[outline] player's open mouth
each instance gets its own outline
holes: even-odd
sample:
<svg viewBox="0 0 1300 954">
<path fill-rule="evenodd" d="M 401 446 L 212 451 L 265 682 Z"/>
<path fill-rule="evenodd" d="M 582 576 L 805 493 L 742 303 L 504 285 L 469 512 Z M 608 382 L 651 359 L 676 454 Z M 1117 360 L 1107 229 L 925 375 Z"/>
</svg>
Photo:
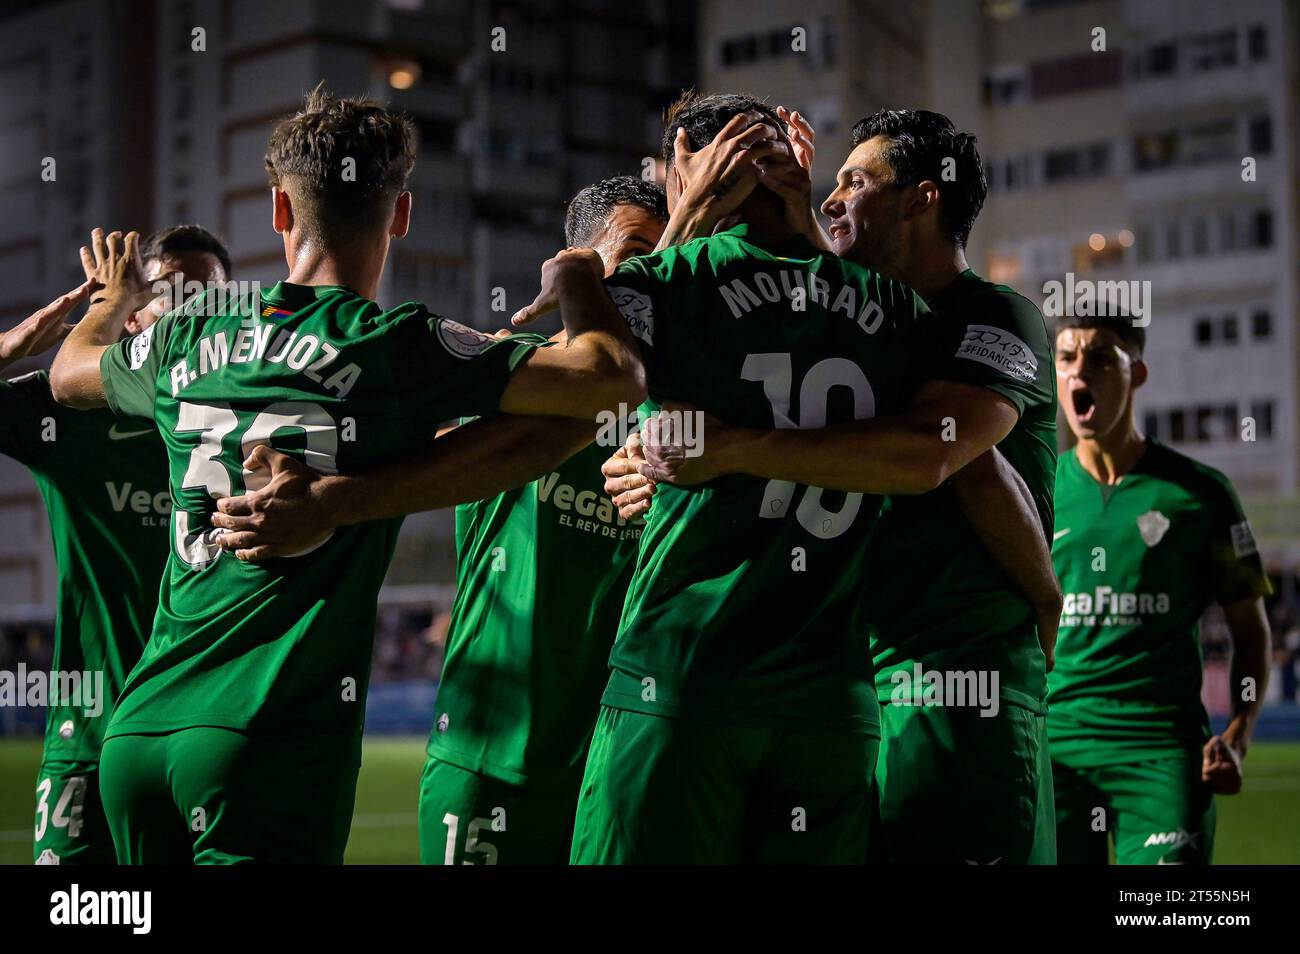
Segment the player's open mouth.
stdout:
<svg viewBox="0 0 1300 954">
<path fill-rule="evenodd" d="M 1071 396 L 1077 420 L 1082 423 L 1088 422 L 1094 414 L 1096 407 L 1096 402 L 1090 391 L 1084 387 L 1073 392 Z"/>
<path fill-rule="evenodd" d="M 828 230 L 831 240 L 836 240 L 849 236 L 850 230 L 847 225 L 837 221 L 833 221 L 830 225 Z"/>
</svg>

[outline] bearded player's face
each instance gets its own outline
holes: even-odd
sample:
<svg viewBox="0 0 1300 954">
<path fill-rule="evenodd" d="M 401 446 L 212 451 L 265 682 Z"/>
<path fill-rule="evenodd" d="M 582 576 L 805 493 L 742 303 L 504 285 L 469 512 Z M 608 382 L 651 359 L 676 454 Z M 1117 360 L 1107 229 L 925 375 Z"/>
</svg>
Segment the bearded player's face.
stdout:
<svg viewBox="0 0 1300 954">
<path fill-rule="evenodd" d="M 659 241 L 665 228 L 665 223 L 646 209 L 634 204 L 618 204 L 612 211 L 603 228 L 592 240 L 592 247 L 600 255 L 605 266 L 606 276 L 610 275 L 621 263 L 632 257 L 651 253 Z"/>
<path fill-rule="evenodd" d="M 852 151 L 837 174 L 836 187 L 820 208 L 830 220 L 829 233 L 834 254 L 877 271 L 892 264 L 898 248 L 903 192 L 894 182 L 893 172 L 883 153 L 887 140 L 878 136 L 858 144 Z"/>
</svg>

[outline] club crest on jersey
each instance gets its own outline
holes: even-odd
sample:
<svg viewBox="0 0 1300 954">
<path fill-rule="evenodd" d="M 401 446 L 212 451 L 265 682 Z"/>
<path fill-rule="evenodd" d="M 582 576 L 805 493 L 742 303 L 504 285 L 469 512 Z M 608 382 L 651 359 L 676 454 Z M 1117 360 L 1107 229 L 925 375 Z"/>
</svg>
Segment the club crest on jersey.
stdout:
<svg viewBox="0 0 1300 954">
<path fill-rule="evenodd" d="M 437 335 L 444 347 L 454 356 L 467 359 L 479 354 L 491 345 L 495 339 L 490 336 L 450 319 L 442 318 L 437 323 Z"/>
<path fill-rule="evenodd" d="M 1138 528 L 1142 539 L 1148 547 L 1154 547 L 1163 539 L 1171 524 L 1170 520 L 1158 510 L 1152 510 L 1140 515 L 1137 519 Z"/>
</svg>

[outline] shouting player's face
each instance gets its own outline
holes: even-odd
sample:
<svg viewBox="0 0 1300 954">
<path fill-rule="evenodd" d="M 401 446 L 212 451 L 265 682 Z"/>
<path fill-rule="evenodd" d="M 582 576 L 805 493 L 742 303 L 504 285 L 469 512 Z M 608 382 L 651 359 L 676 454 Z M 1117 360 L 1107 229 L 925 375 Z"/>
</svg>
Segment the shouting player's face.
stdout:
<svg viewBox="0 0 1300 954">
<path fill-rule="evenodd" d="M 1059 400 L 1071 431 L 1079 440 L 1103 440 L 1109 435 L 1121 433 L 1127 428 L 1131 415 L 1133 392 L 1147 379 L 1146 365 L 1140 358 L 1134 358 L 1126 351 L 1120 338 L 1110 329 L 1065 328 L 1058 334 L 1056 344 L 1056 364 Z"/>
<path fill-rule="evenodd" d="M 897 263 L 902 235 L 901 229 L 904 205 L 903 191 L 894 182 L 893 172 L 883 153 L 885 138 L 877 136 L 860 143 L 851 152 L 838 173 L 836 187 L 820 208 L 830 220 L 829 233 L 833 250 L 837 255 L 878 271 Z"/>
<path fill-rule="evenodd" d="M 619 264 L 632 257 L 648 254 L 653 251 L 664 231 L 665 223 L 647 210 L 635 204 L 618 204 L 608 218 L 603 229 L 592 239 L 592 248 L 600 255 L 605 267 L 606 276 L 612 274 Z"/>
</svg>

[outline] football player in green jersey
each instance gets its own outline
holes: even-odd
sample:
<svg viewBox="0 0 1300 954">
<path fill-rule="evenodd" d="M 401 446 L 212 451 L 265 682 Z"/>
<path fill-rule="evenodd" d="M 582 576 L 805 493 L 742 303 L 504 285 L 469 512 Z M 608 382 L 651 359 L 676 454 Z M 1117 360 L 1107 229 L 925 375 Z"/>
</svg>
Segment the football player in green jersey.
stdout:
<svg viewBox="0 0 1300 954">
<path fill-rule="evenodd" d="M 156 608 L 159 580 L 167 555 L 167 521 L 170 508 L 162 443 L 148 422 L 121 421 L 106 410 L 75 412 L 53 401 L 47 373 L 39 371 L 0 384 L 0 452 L 26 465 L 34 476 L 47 509 L 58 569 L 53 670 L 101 680 L 99 702 L 89 708 L 69 700 L 49 701 L 43 755 L 36 786 L 34 857 L 39 864 L 113 863 L 115 853 L 100 801 L 98 763 L 105 727 L 128 674 L 141 655 Z M 218 239 L 199 226 L 183 225 L 153 233 L 141 248 L 145 281 L 200 283 L 226 281 L 230 257 Z M 0 337 L 0 370 L 19 358 L 36 355 L 57 344 L 69 330 L 63 319 L 96 288 L 90 276 L 85 284 Z M 126 318 L 126 333 L 139 333 L 156 319 L 157 308 L 147 307 Z"/>
<path fill-rule="evenodd" d="M 1140 433 L 1133 417 L 1133 395 L 1147 378 L 1144 329 L 1117 315 L 1060 318 L 1055 349 L 1061 408 L 1078 444 L 1060 458 L 1056 482 L 1055 566 L 1065 595 L 1056 668 L 1050 675 L 1048 728 L 1056 791 L 1057 845 L 1061 864 L 1106 864 L 1110 839 L 1119 864 L 1205 864 L 1212 859 L 1215 823 L 1214 794 L 1234 794 L 1242 788 L 1242 764 L 1258 717 L 1268 672 L 1268 626 L 1262 598 L 1271 591 L 1252 533 L 1233 488 L 1224 475 Z M 1231 718 L 1222 734 L 1213 735 L 1201 699 L 1202 673 L 1198 620 L 1213 602 L 1221 607 L 1233 640 Z"/>
<path fill-rule="evenodd" d="M 240 561 L 220 548 L 210 519 L 217 499 L 258 487 L 266 474 L 242 466 L 259 444 L 292 451 L 318 470 L 331 473 L 372 466 L 429 441 L 438 423 L 463 416 L 517 415 L 573 417 L 573 425 L 534 421 L 531 478 L 583 445 L 571 437 L 605 410 L 643 396 L 642 368 L 630 335 L 601 284 L 598 255 L 568 249 L 543 265 L 543 287 L 561 301 L 568 342 L 563 348 L 490 338 L 410 303 L 384 311 L 374 301 L 391 241 L 409 228 L 415 133 L 412 123 L 368 99 L 339 99 L 319 88 L 272 133 L 267 153 L 275 228 L 283 237 L 289 278 L 247 297 L 207 294 L 164 316 L 147 331 L 115 345 L 123 320 L 145 295 L 134 237 L 94 233 L 91 261 L 104 288 L 55 360 L 51 386 L 60 402 L 153 419 L 167 449 L 172 501 L 172 545 L 151 637 L 109 721 L 101 764 L 102 794 L 119 862 L 341 862 L 351 821 L 378 590 L 392 556 L 399 520 L 372 521 L 320 533 L 304 552 L 263 564 Z"/>
<path fill-rule="evenodd" d="M 879 499 L 863 494 L 832 494 L 786 482 L 735 476 L 691 488 L 661 487 L 644 531 L 582 785 L 571 860 L 577 863 L 859 861 L 867 852 L 878 723 L 858 578 Z M 910 390 L 925 307 L 906 287 L 817 249 L 786 221 L 781 198 L 755 186 L 752 170 L 738 170 L 750 184 L 709 235 L 627 263 L 608 282 L 642 345 L 653 407 L 680 399 L 755 428 L 778 422 L 808 426 L 901 411 Z M 785 135 L 741 127 L 731 117 L 752 110 L 773 130 L 780 124 L 771 108 L 747 96 L 687 97 L 673 108 L 664 137 L 670 209 L 682 197 L 682 180 L 675 167 L 679 128 L 693 151 L 721 136 L 750 157 L 789 158 Z"/>
<path fill-rule="evenodd" d="M 882 703 L 882 750 L 877 766 L 882 827 L 875 846 L 880 860 L 968 863 L 1050 862 L 1052 823 L 1044 730 L 1045 670 L 1061 602 L 1047 551 L 1055 457 L 1055 396 L 1048 335 L 1039 310 L 1011 289 L 983 280 L 967 267 L 963 248 L 984 197 L 984 177 L 974 140 L 937 113 L 903 110 L 878 112 L 854 127 L 854 145 L 822 210 L 831 218 L 830 245 L 840 255 L 900 278 L 925 296 L 933 313 L 925 326 L 939 354 L 922 372 L 929 381 L 902 422 L 879 417 L 869 423 L 816 431 L 779 430 L 742 436 L 712 430 L 701 456 L 675 461 L 676 478 L 739 471 L 848 491 L 890 492 L 874 535 L 865 576 L 877 689 Z M 786 195 L 792 223 L 809 207 L 803 181 L 760 170 L 759 180 Z M 623 505 L 647 499 L 654 487 L 634 489 L 627 462 L 610 461 L 608 488 Z M 700 181 L 692 228 L 710 228 L 714 183 Z M 806 153 L 812 146 L 812 133 L 795 113 L 784 112 Z M 729 464 L 714 456 L 730 443 L 742 452 Z M 805 211 L 804 232 L 814 238 L 819 230 Z"/>
<path fill-rule="evenodd" d="M 420 857 L 425 864 L 520 863 L 567 863 L 578 787 L 608 668 L 607 663 L 641 531 L 641 521 L 627 522 L 602 492 L 600 466 L 610 449 L 594 442 L 538 480 L 492 497 L 459 506 L 456 511 L 457 589 L 420 794 Z M 654 250 L 667 218 L 663 188 L 626 175 L 581 189 L 569 205 L 565 226 L 568 245 L 597 249 L 609 274 L 627 258 Z"/>
</svg>

